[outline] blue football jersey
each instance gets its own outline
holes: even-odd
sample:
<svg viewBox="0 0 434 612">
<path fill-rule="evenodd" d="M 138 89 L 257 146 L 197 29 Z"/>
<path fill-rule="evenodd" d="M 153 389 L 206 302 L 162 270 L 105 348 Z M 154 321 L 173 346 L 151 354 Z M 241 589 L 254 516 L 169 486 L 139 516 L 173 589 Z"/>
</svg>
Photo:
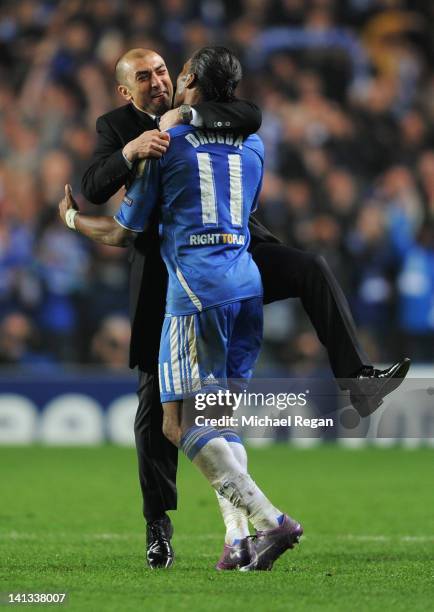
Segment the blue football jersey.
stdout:
<svg viewBox="0 0 434 612">
<path fill-rule="evenodd" d="M 250 240 L 248 221 L 251 212 L 255 207 L 262 183 L 264 150 L 262 140 L 255 134 L 245 139 L 241 136 L 210 131 L 202 131 L 189 126 L 180 126 L 169 130 L 171 138 L 169 149 L 161 159 L 143 162 L 136 178 L 124 198 L 115 218 L 121 226 L 139 232 L 143 231 L 155 206 L 160 205 L 160 225 L 161 253 L 169 273 L 166 312 L 170 314 L 191 314 L 211 307 L 262 295 L 262 284 L 259 272 L 247 248 Z"/>
</svg>

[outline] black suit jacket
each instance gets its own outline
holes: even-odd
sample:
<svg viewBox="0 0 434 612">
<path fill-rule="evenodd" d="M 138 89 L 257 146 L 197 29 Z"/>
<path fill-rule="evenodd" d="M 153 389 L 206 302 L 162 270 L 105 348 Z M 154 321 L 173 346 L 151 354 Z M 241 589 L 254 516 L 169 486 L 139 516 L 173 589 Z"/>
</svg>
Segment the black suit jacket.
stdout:
<svg viewBox="0 0 434 612">
<path fill-rule="evenodd" d="M 139 366 L 142 370 L 154 372 L 156 370 L 162 320 L 164 316 L 167 281 L 167 272 L 160 255 L 157 216 L 157 211 L 146 232 L 139 234 L 129 252 L 129 259 L 131 264 L 130 283 L 130 314 L 132 329 L 130 352 L 130 367 Z M 132 104 L 127 104 L 98 118 L 96 125 L 97 135 L 97 145 L 90 165 L 83 177 L 81 186 L 82 192 L 88 200 L 96 204 L 104 203 L 123 186 L 128 187 L 134 177 L 134 169 L 129 171 L 122 154 L 122 148 L 144 131 L 154 129 L 156 125 L 150 116 L 137 110 Z M 258 107 L 250 102 L 238 100 L 231 103 L 209 102 L 194 106 L 204 121 L 204 128 L 230 130 L 248 134 L 256 132 L 261 125 L 261 113 Z M 249 224 L 252 247 L 260 242 L 278 242 L 277 238 L 252 217 Z"/>
</svg>

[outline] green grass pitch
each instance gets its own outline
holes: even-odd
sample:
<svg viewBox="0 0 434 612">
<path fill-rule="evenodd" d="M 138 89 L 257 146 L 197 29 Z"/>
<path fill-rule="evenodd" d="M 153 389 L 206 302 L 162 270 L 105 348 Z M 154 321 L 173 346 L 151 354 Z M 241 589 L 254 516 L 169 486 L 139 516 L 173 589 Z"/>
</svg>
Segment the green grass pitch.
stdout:
<svg viewBox="0 0 434 612">
<path fill-rule="evenodd" d="M 238 610 L 242 612 L 297 610 L 426 611 L 434 608 L 434 473 L 433 450 L 376 449 L 344 450 L 331 445 L 304 451 L 281 445 L 249 450 L 251 473 L 273 501 L 302 522 L 306 533 L 300 545 L 280 558 L 272 572 L 244 574 L 237 572 L 218 573 L 212 568 L 221 551 L 223 532 L 215 497 L 194 467 L 181 458 L 179 481 L 179 511 L 174 512 L 176 563 L 172 569 L 152 571 L 144 568 L 144 541 L 134 450 L 109 446 L 88 449 L 29 447 L 0 449 L 0 564 L 0 592 L 68 592 L 66 610 L 113 611 L 199 611 Z M 38 607 L 13 604 L 2 609 Z"/>
</svg>

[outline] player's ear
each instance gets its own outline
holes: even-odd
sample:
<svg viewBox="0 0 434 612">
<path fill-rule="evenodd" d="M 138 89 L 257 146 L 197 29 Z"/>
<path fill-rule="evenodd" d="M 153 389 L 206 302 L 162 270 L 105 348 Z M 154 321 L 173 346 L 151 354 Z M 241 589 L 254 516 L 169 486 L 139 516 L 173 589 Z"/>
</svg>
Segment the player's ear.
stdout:
<svg viewBox="0 0 434 612">
<path fill-rule="evenodd" d="M 185 84 L 185 88 L 189 88 L 190 89 L 196 86 L 197 81 L 197 77 L 196 74 L 192 73 L 191 73 L 187 75 L 187 78 Z"/>
<path fill-rule="evenodd" d="M 119 93 L 122 97 L 128 101 L 130 101 L 132 98 L 131 94 L 129 90 L 126 86 L 122 85 L 118 85 L 117 89 Z"/>
</svg>

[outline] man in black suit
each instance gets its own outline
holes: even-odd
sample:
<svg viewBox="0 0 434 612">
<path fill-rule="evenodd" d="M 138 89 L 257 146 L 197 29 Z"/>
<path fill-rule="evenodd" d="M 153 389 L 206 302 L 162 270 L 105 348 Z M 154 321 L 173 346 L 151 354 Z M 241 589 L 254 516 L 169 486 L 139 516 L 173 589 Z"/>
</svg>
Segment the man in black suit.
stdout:
<svg viewBox="0 0 434 612">
<path fill-rule="evenodd" d="M 159 343 L 165 304 L 167 273 L 159 252 L 158 225 L 155 218 L 147 231 L 137 237 L 131 250 L 130 311 L 132 328 L 130 366 L 139 369 L 139 405 L 135 422 L 135 434 L 145 518 L 147 522 L 147 560 L 150 567 L 169 567 L 173 561 L 173 552 L 170 541 L 173 531 L 166 510 L 176 509 L 177 449 L 171 445 L 162 433 L 162 411 L 159 396 L 157 367 Z M 253 217 L 250 223 L 251 242 L 250 249 L 262 275 L 265 303 L 292 297 L 299 297 L 314 326 L 320 340 L 327 349 L 335 378 L 353 378 L 353 405 L 363 417 L 379 406 L 383 396 L 397 386 L 408 370 L 406 360 L 380 372 L 372 367 L 358 344 L 354 324 L 345 298 L 323 257 L 286 247 Z M 97 120 L 98 141 L 92 161 L 82 180 L 82 192 L 92 203 L 101 204 L 123 186 L 128 187 L 132 180 L 136 161 L 148 157 L 161 157 L 169 145 L 169 135 L 156 132 L 157 118 L 170 109 L 173 87 L 163 59 L 152 50 L 134 49 L 125 54 L 118 62 L 116 72 L 119 93 L 127 100 L 127 104 L 104 115 Z M 189 123 L 206 128 L 232 130 L 246 134 L 256 132 L 261 122 L 260 111 L 254 104 L 239 100 L 231 103 L 207 102 L 194 108 L 184 105 L 167 113 L 163 120 L 165 128 L 178 123 Z M 368 399 L 360 386 L 360 380 L 378 383 Z"/>
</svg>

